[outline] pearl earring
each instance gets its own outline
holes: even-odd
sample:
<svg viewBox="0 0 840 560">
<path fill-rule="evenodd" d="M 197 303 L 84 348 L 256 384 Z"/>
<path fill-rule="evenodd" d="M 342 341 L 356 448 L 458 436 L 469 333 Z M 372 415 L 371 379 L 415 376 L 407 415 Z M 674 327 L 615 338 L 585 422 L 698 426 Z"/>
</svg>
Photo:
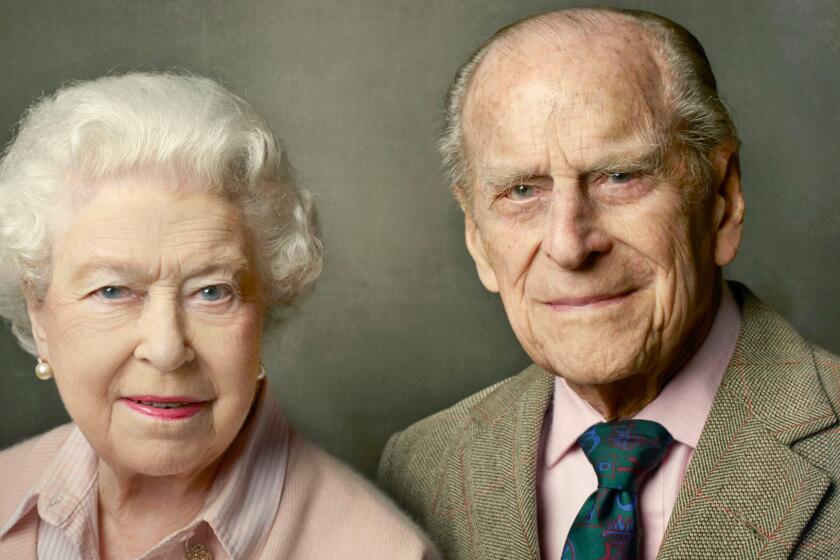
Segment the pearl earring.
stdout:
<svg viewBox="0 0 840 560">
<path fill-rule="evenodd" d="M 257 379 L 260 380 L 264 379 L 266 376 L 266 370 L 262 364 L 260 364 L 260 366 L 258 374 Z"/>
<path fill-rule="evenodd" d="M 53 376 L 53 372 L 50 365 L 39 357 L 37 365 L 35 367 L 35 374 L 39 379 L 44 380 L 50 380 Z"/>
</svg>

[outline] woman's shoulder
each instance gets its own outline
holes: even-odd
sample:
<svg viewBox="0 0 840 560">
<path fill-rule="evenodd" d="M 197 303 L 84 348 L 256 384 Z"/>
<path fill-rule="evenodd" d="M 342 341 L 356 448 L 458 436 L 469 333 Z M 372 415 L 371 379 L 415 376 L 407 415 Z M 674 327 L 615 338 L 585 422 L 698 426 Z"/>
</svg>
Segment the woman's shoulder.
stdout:
<svg viewBox="0 0 840 560">
<path fill-rule="evenodd" d="M 57 427 L 47 432 L 25 440 L 0 452 L 0 475 L 7 473 L 8 469 L 17 470 L 23 466 L 34 467 L 42 466 L 45 468 L 73 430 L 73 424 L 69 423 Z"/>
<path fill-rule="evenodd" d="M 389 499 L 369 481 L 346 465 L 304 439 L 292 431 L 285 481 L 278 514 L 265 550 L 283 557 L 306 558 L 323 558 L 324 552 L 331 552 L 331 557 L 356 558 L 434 559 L 439 557 L 421 530 Z"/>
<path fill-rule="evenodd" d="M 347 465 L 300 436 L 296 432 L 292 432 L 284 493 L 288 489 L 298 489 L 307 493 L 310 498 L 327 500 L 331 510 L 342 509 L 351 509 L 373 515 L 381 515 L 389 518 L 396 514 L 397 521 L 408 520 L 398 508 L 371 482 Z"/>
<path fill-rule="evenodd" d="M 0 486 L 0 514 L 5 513 L 4 509 L 8 506 L 18 503 L 39 479 L 65 441 L 72 431 L 73 424 L 65 424 L 42 434 L 26 440 L 0 452 L 0 481 L 4 481 Z"/>
</svg>

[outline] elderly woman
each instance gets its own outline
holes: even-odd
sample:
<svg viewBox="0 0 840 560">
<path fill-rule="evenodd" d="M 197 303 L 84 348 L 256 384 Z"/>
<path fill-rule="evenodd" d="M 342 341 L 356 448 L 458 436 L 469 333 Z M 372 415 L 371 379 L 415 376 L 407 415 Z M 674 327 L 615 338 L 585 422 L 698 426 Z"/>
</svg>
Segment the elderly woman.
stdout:
<svg viewBox="0 0 840 560">
<path fill-rule="evenodd" d="M 365 481 L 305 441 L 288 427 L 269 391 L 260 357 L 263 331 L 278 311 L 304 293 L 321 271 L 321 245 L 315 233 L 310 195 L 295 184 L 267 126 L 246 103 L 208 79 L 166 74 L 131 74 L 72 85 L 33 106 L 0 166 L 0 309 L 25 350 L 37 357 L 36 377 L 54 381 L 73 422 L 0 453 L 0 558 L 82 559 L 429 558 L 437 557 L 422 535 Z"/>
</svg>

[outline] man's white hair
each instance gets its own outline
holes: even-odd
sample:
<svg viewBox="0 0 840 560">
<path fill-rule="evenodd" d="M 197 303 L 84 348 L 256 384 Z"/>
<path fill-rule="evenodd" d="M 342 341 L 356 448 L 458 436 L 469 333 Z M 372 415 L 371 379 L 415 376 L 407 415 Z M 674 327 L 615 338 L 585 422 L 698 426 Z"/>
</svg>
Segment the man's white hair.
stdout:
<svg viewBox="0 0 840 560">
<path fill-rule="evenodd" d="M 717 92 L 716 81 L 702 45 L 688 30 L 668 19 L 648 12 L 613 8 L 572 8 L 529 17 L 499 30 L 479 47 L 458 70 L 447 94 L 444 117 L 444 125 L 439 144 L 446 176 L 452 191 L 467 211 L 471 194 L 468 189 L 475 177 L 464 141 L 462 118 L 467 95 L 478 68 L 496 44 L 513 39 L 513 44 L 519 33 L 524 33 L 534 30 L 563 32 L 563 25 L 585 31 L 595 26 L 635 23 L 648 32 L 665 66 L 664 90 L 666 105 L 670 110 L 666 141 L 673 143 L 689 157 L 683 158 L 690 176 L 697 184 L 707 186 L 711 176 L 710 157 L 715 149 L 729 141 L 737 151 L 739 142 L 737 132 L 731 116 Z"/>
<path fill-rule="evenodd" d="M 65 220 L 72 207 L 92 195 L 93 187 L 127 176 L 154 177 L 175 188 L 185 187 L 221 195 L 239 207 L 255 242 L 255 257 L 271 318 L 306 291 L 322 271 L 322 245 L 317 233 L 312 195 L 296 184 L 290 165 L 263 119 L 244 101 L 208 78 L 167 73 L 133 73 L 71 84 L 32 105 L 20 124 L 15 138 L 7 148 L 0 164 L 0 315 L 11 322 L 13 332 L 23 348 L 34 355 L 36 351 L 22 289 L 27 289 L 36 297 L 44 297 L 50 283 L 52 252 L 57 226 Z"/>
</svg>

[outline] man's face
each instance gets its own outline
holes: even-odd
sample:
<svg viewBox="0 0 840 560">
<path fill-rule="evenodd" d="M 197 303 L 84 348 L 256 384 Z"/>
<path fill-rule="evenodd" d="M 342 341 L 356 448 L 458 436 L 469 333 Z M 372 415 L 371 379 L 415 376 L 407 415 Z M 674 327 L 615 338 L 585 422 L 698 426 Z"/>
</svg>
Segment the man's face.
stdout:
<svg viewBox="0 0 840 560">
<path fill-rule="evenodd" d="M 715 249 L 725 211 L 719 195 L 703 196 L 661 134 L 666 117 L 658 66 L 642 47 L 618 37 L 605 37 L 595 46 L 561 49 L 535 39 L 532 45 L 518 44 L 514 51 L 490 53 L 474 79 L 464 111 L 464 135 L 475 173 L 467 215 L 467 243 L 485 287 L 500 294 L 509 320 L 521 344 L 536 363 L 578 385 L 599 385 L 637 376 L 660 376 L 679 359 L 691 336 L 709 318 L 719 266 L 735 255 Z"/>
</svg>

